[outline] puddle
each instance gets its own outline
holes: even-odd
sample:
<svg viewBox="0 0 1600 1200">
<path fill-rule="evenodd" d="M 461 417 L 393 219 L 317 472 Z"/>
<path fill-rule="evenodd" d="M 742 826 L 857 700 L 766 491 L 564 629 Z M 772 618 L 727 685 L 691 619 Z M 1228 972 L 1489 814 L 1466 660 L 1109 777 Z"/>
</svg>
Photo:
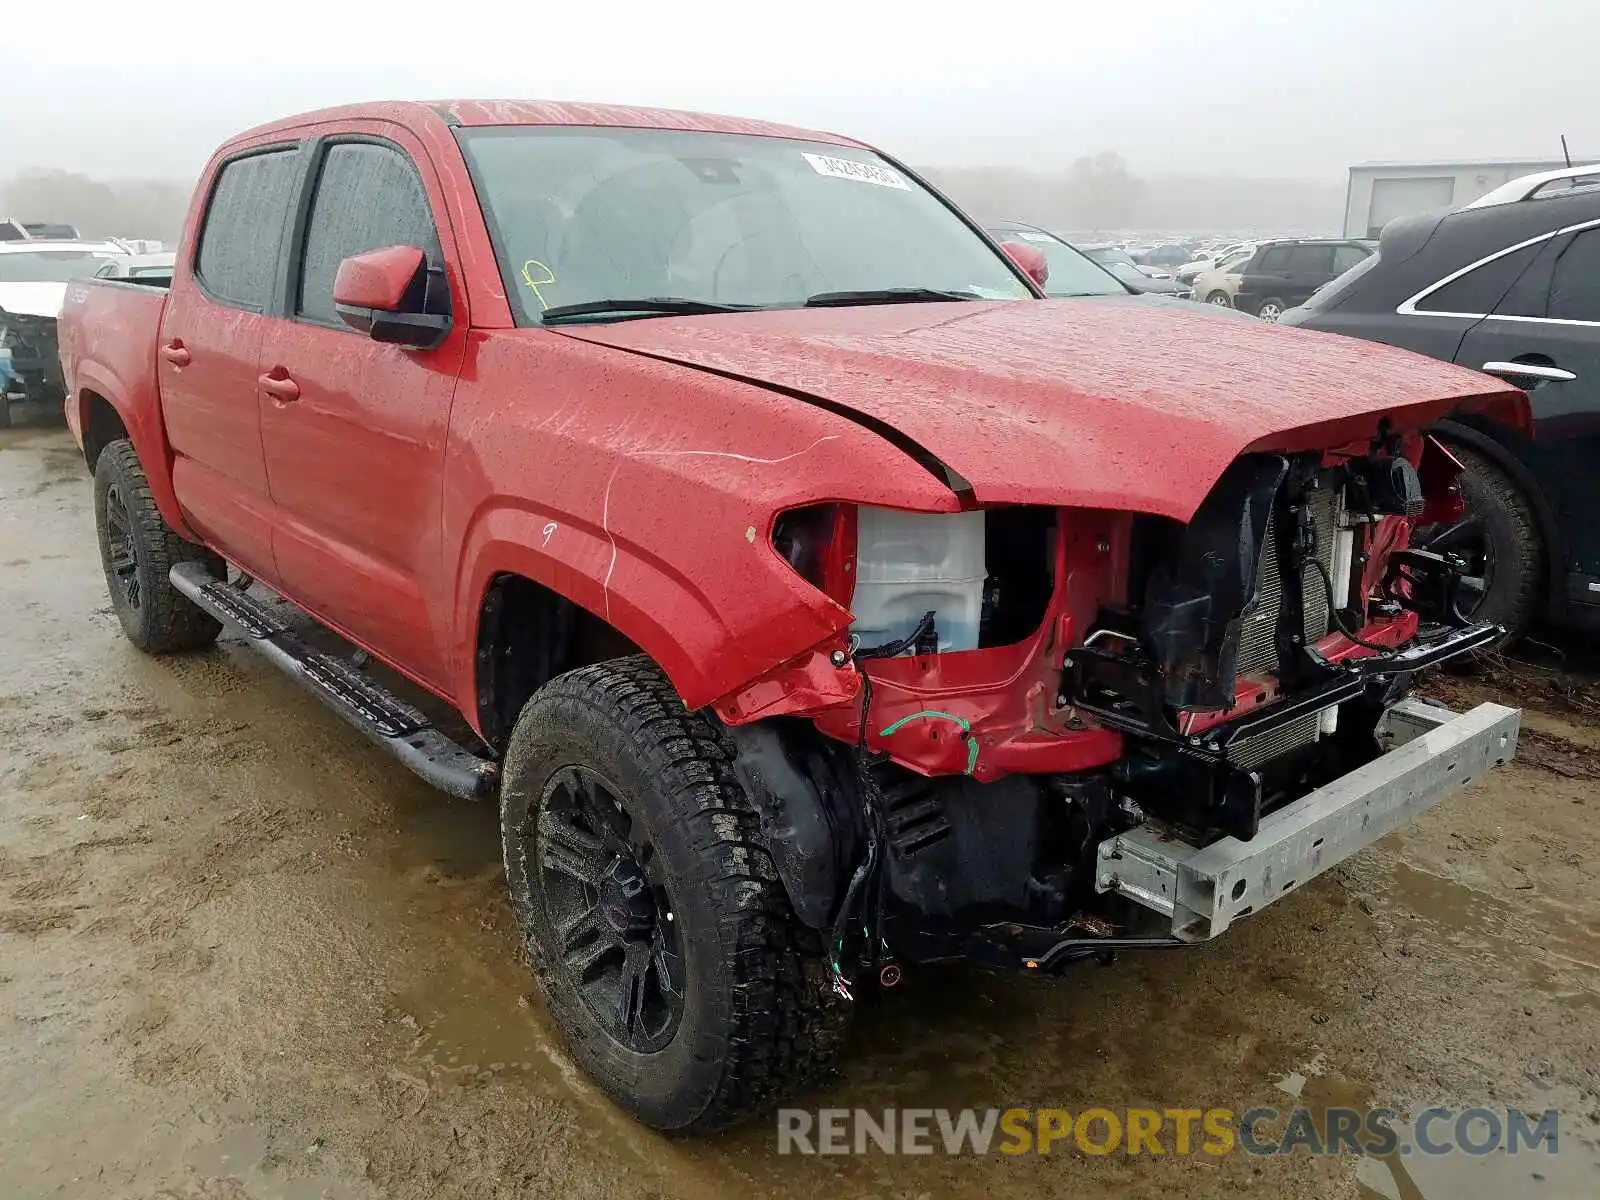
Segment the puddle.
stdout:
<svg viewBox="0 0 1600 1200">
<path fill-rule="evenodd" d="M 260 1129 L 239 1113 L 222 1115 L 223 1131 L 215 1140 L 191 1145 L 184 1154 L 184 1165 L 204 1195 L 232 1196 L 233 1190 L 216 1186 L 224 1181 L 235 1181 L 252 1200 L 355 1200 L 367 1192 L 357 1192 L 337 1176 L 345 1173 L 331 1164 L 325 1169 L 319 1160 L 334 1154 L 320 1138 L 301 1146 L 278 1146 Z"/>
<path fill-rule="evenodd" d="M 1395 1154 L 1383 1159 L 1361 1159 L 1355 1174 L 1362 1200 L 1508 1200 L 1525 1197 L 1541 1200 L 1594 1200 L 1600 1178 L 1600 1156 L 1593 1147 L 1579 1144 L 1564 1128 L 1557 1153 L 1524 1149 L 1515 1155 L 1501 1152 L 1479 1156 L 1458 1152 L 1443 1155 Z M 1402 1145 L 1414 1145 L 1415 1127 L 1409 1123 L 1395 1123 Z"/>
<path fill-rule="evenodd" d="M 1538 990 L 1566 1004 L 1591 1004 L 1600 998 L 1600 932 L 1578 920 L 1570 910 L 1533 895 L 1513 904 L 1401 862 L 1393 865 L 1389 891 L 1382 899 L 1390 908 L 1409 912 L 1444 931 L 1448 940 L 1487 954 L 1523 977 Z M 1548 968 L 1530 968 L 1529 957 L 1548 961 Z"/>
<path fill-rule="evenodd" d="M 1425 1154 L 1420 1148 L 1415 1120 L 1432 1103 L 1399 1103 L 1374 1095 L 1371 1088 L 1332 1069 L 1323 1053 L 1272 1081 L 1274 1088 L 1311 1113 L 1315 1128 L 1326 1129 L 1329 1108 L 1391 1107 L 1401 1114 L 1392 1124 L 1397 1137 L 1397 1149 L 1388 1155 L 1358 1158 L 1354 1176 L 1360 1200 L 1508 1200 L 1512 1197 L 1537 1197 L 1541 1200 L 1594 1200 L 1600 1178 L 1600 1145 L 1586 1135 L 1583 1098 L 1577 1091 L 1544 1101 L 1560 1113 L 1558 1151 L 1520 1147 L 1515 1154 L 1502 1149 L 1483 1155 L 1457 1150 L 1444 1154 Z M 1452 1138 L 1456 1121 L 1431 1121 L 1426 1132 L 1435 1145 Z M 1489 1133 L 1481 1120 L 1475 1119 L 1466 1136 L 1486 1142 Z M 1473 1106 L 1454 1105 L 1457 1112 Z"/>
<path fill-rule="evenodd" d="M 458 986 L 451 988 L 446 999 L 439 988 L 419 989 L 398 1000 L 401 1026 L 415 1035 L 406 1056 L 415 1063 L 435 1071 L 479 1074 L 533 1076 L 533 1080 L 519 1080 L 519 1085 L 539 1087 L 539 1077 L 544 1077 L 547 1086 L 540 1089 L 553 1096 L 572 1089 L 575 1082 L 584 1090 L 588 1090 L 538 1026 L 525 1000 L 510 1002 L 496 995 L 481 1003 L 473 990 Z"/>
</svg>

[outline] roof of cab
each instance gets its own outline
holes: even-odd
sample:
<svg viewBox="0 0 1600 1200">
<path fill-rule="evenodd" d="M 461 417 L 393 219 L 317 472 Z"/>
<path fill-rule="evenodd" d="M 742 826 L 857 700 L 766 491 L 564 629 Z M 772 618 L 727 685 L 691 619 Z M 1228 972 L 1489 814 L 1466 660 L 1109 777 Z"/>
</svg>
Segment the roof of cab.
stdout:
<svg viewBox="0 0 1600 1200">
<path fill-rule="evenodd" d="M 338 120 L 388 120 L 413 128 L 435 119 L 459 126 L 549 125 L 646 128 L 793 138 L 868 149 L 865 144 L 839 135 L 760 120 L 670 109 L 553 101 L 480 99 L 429 101 L 380 101 L 322 109 L 289 116 L 240 133 L 231 142 Z"/>
</svg>

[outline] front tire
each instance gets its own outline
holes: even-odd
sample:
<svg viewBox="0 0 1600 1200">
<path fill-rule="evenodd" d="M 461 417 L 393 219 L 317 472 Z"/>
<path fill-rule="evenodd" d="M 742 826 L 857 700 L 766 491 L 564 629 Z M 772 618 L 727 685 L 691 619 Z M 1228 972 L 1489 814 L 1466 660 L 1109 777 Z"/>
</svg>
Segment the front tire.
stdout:
<svg viewBox="0 0 1600 1200">
<path fill-rule="evenodd" d="M 146 476 L 131 443 L 123 438 L 105 445 L 96 462 L 94 476 L 95 517 L 103 566 L 113 608 L 129 640 L 140 650 L 155 655 L 204 647 L 216 641 L 222 625 L 179 592 L 168 579 L 172 565 L 192 561 L 205 562 L 215 578 L 225 578 L 225 564 L 216 554 L 179 536 L 164 520 L 154 502 Z"/>
<path fill-rule="evenodd" d="M 1448 447 L 1464 468 L 1459 482 L 1467 516 L 1454 526 L 1421 528 L 1413 542 L 1421 548 L 1459 554 L 1467 563 L 1464 579 L 1471 602 L 1460 604 L 1464 617 L 1501 624 L 1507 631 L 1507 644 L 1528 631 L 1536 616 L 1543 597 L 1546 578 L 1546 551 L 1531 501 L 1499 466 L 1482 454 L 1454 443 Z"/>
<path fill-rule="evenodd" d="M 578 1062 L 614 1101 L 653 1129 L 699 1134 L 731 1125 L 774 1102 L 819 1073 L 836 1052 L 849 1013 L 829 987 L 819 937 L 796 919 L 759 831 L 757 812 L 732 770 L 732 748 L 712 718 L 687 710 L 659 668 L 640 656 L 583 667 L 548 682 L 525 706 L 509 741 L 502 784 L 502 830 L 508 888 L 527 952 L 557 1027 Z"/>
<path fill-rule="evenodd" d="M 1207 296 L 1206 301 L 1209 304 L 1224 307 L 1232 307 L 1232 301 L 1230 296 L 1225 291 L 1219 290 L 1214 290 Z"/>
</svg>

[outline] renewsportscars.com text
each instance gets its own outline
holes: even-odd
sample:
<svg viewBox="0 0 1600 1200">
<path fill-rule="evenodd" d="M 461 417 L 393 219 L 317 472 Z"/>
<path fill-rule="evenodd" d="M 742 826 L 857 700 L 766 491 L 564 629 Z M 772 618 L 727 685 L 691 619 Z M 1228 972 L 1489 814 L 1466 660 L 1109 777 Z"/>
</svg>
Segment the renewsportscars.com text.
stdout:
<svg viewBox="0 0 1600 1200">
<path fill-rule="evenodd" d="M 1426 1155 L 1558 1152 L 1558 1115 L 1554 1109 L 1534 1114 L 1512 1109 L 1434 1107 L 1422 1110 L 1408 1128 L 1397 1110 L 1386 1108 L 1275 1109 L 1261 1106 L 1239 1112 L 1230 1108 L 1090 1108 L 1075 1112 L 1057 1108 L 963 1109 L 779 1109 L 777 1116 L 777 1147 L 779 1154 L 842 1155 L 877 1153 L 916 1155 L 1048 1154 L 1071 1149 L 1090 1155 L 1225 1155 L 1239 1151 L 1256 1155 L 1348 1153 L 1378 1157 L 1416 1152 Z"/>
</svg>

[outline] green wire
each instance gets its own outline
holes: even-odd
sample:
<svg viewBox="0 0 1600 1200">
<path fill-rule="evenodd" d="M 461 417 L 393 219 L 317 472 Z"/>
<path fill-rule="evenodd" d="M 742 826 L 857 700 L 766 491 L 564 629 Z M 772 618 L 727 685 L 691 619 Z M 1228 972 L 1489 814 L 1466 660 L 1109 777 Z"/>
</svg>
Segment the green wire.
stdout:
<svg viewBox="0 0 1600 1200">
<path fill-rule="evenodd" d="M 937 710 L 920 710 L 897 720 L 879 732 L 879 737 L 890 736 L 911 721 L 923 718 L 943 719 L 954 723 L 960 727 L 966 735 L 968 750 L 968 761 L 965 773 L 969 775 L 973 774 L 979 757 L 979 740 L 971 734 L 971 722 L 957 715 Z"/>
</svg>

